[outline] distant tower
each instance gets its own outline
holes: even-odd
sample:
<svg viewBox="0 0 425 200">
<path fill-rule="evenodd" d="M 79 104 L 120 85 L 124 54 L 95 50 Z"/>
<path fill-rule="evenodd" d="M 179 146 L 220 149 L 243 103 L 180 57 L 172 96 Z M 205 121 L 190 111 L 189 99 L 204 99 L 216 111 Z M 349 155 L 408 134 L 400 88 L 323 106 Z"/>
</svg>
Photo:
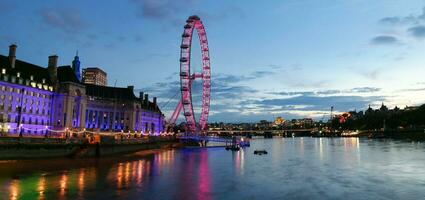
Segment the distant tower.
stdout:
<svg viewBox="0 0 425 200">
<path fill-rule="evenodd" d="M 81 81 L 80 65 L 80 63 L 78 55 L 78 51 L 77 51 L 73 61 L 72 62 L 72 68 L 74 72 L 74 73 L 79 81 Z"/>
</svg>

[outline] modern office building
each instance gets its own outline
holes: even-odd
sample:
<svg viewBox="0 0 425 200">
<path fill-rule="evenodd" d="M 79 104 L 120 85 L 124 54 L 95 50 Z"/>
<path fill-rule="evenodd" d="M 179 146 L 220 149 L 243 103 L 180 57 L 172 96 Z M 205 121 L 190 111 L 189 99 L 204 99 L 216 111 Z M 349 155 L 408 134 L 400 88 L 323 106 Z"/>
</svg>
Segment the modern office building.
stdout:
<svg viewBox="0 0 425 200">
<path fill-rule="evenodd" d="M 12 135 L 39 135 L 50 134 L 66 130 L 75 131 L 88 130 L 104 132 L 131 132 L 158 133 L 164 131 L 164 116 L 156 104 L 155 96 L 152 102 L 148 100 L 148 95 L 141 93 L 137 98 L 133 92 L 133 85 L 126 88 L 112 87 L 82 83 L 79 79 L 79 72 L 80 64 L 79 57 L 75 56 L 72 66 L 58 66 L 58 55 L 49 56 L 47 68 L 16 59 L 16 45 L 10 45 L 9 50 L 9 56 L 0 55 L 0 133 Z"/>
<path fill-rule="evenodd" d="M 91 68 L 87 68 L 83 69 L 83 71 L 82 82 L 86 84 L 90 84 L 103 86 L 107 86 L 107 73 L 100 69 L 96 67 L 89 67 Z"/>
</svg>

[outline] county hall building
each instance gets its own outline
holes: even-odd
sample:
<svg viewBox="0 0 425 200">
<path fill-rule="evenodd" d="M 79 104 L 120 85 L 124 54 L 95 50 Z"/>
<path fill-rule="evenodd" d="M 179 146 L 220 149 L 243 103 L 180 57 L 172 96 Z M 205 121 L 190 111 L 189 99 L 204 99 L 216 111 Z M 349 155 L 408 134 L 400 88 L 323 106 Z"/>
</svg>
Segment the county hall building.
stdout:
<svg viewBox="0 0 425 200">
<path fill-rule="evenodd" d="M 109 87 L 105 84 L 83 83 L 80 71 L 80 62 L 77 54 L 74 59 L 71 66 L 58 66 L 58 56 L 54 55 L 48 57 L 47 68 L 16 59 L 17 46 L 13 44 L 9 48 L 9 56 L 0 55 L 0 134 L 5 135 L 41 136 L 66 130 L 80 132 L 84 130 L 100 132 L 134 132 L 156 134 L 164 131 L 164 116 L 158 107 L 155 96 L 150 102 L 147 94 L 140 93 L 138 97 L 134 96 L 133 85 L 126 88 Z M 101 78 L 106 81 L 106 75 Z"/>
</svg>

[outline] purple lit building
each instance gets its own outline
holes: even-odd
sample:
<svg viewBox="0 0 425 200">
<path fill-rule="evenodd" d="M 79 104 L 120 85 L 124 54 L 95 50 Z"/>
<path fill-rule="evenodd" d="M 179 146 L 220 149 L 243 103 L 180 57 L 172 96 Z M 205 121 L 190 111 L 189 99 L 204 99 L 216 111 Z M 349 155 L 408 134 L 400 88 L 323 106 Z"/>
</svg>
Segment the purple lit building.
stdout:
<svg viewBox="0 0 425 200">
<path fill-rule="evenodd" d="M 67 130 L 77 132 L 84 130 L 99 132 L 129 132 L 158 133 L 164 131 L 164 116 L 157 105 L 155 96 L 152 102 L 148 100 L 148 95 L 141 92 L 139 98 L 134 95 L 133 86 L 122 88 L 85 84 L 81 82 L 79 57 L 75 56 L 72 66 L 57 66 L 58 56 L 49 56 L 47 68 L 39 66 L 16 59 L 16 45 L 10 45 L 9 50 L 9 56 L 0 55 L 0 133 L 11 135 L 39 136 Z"/>
</svg>

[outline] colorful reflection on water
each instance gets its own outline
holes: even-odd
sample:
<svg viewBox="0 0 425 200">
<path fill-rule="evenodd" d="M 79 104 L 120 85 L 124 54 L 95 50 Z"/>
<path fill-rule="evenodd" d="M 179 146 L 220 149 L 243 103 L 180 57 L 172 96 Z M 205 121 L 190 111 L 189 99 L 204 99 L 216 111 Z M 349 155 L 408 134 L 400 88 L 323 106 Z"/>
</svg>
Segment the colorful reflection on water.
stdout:
<svg viewBox="0 0 425 200">
<path fill-rule="evenodd" d="M 321 138 L 279 138 L 268 140 L 262 139 L 252 140 L 251 147 L 237 152 L 227 151 L 221 148 L 168 150 L 156 151 L 148 155 L 138 155 L 98 159 L 68 160 L 4 161 L 0 162 L 0 199 L 169 199 L 254 199 L 336 199 L 346 197 L 354 199 L 417 199 L 425 195 L 422 189 L 425 184 L 425 160 L 419 159 L 425 151 L 425 144 L 391 141 L 362 140 L 357 138 L 341 138 L 337 139 Z M 266 149 L 270 154 L 261 156 L 252 154 L 255 149 Z"/>
<path fill-rule="evenodd" d="M 136 157 L 137 159 L 128 161 L 127 159 L 120 161 L 120 157 L 116 158 L 118 162 L 104 162 L 100 159 L 99 163 L 95 166 L 89 165 L 83 168 L 73 168 L 72 165 L 73 160 L 44 161 L 40 160 L 34 161 L 3 161 L 0 163 L 1 169 L 8 169 L 0 173 L 0 199 L 72 199 L 76 198 L 81 199 L 85 199 L 90 195 L 96 196 L 96 190 L 100 187 L 110 188 L 116 194 L 109 196 L 118 197 L 125 194 L 129 188 L 140 188 L 150 177 L 152 173 L 159 175 L 166 169 L 172 169 L 175 150 L 165 150 L 146 157 Z M 63 162 L 64 168 L 68 168 L 66 165 L 70 164 L 72 168 L 64 170 L 55 170 L 47 171 L 31 169 L 31 165 L 36 164 L 44 165 L 48 166 L 50 162 Z M 204 161 L 207 157 L 206 151 L 202 156 Z M 203 188 L 208 187 L 204 182 L 200 184 Z M 200 170 L 198 173 L 205 174 L 205 170 Z M 19 171 L 12 170 L 18 165 Z"/>
</svg>

